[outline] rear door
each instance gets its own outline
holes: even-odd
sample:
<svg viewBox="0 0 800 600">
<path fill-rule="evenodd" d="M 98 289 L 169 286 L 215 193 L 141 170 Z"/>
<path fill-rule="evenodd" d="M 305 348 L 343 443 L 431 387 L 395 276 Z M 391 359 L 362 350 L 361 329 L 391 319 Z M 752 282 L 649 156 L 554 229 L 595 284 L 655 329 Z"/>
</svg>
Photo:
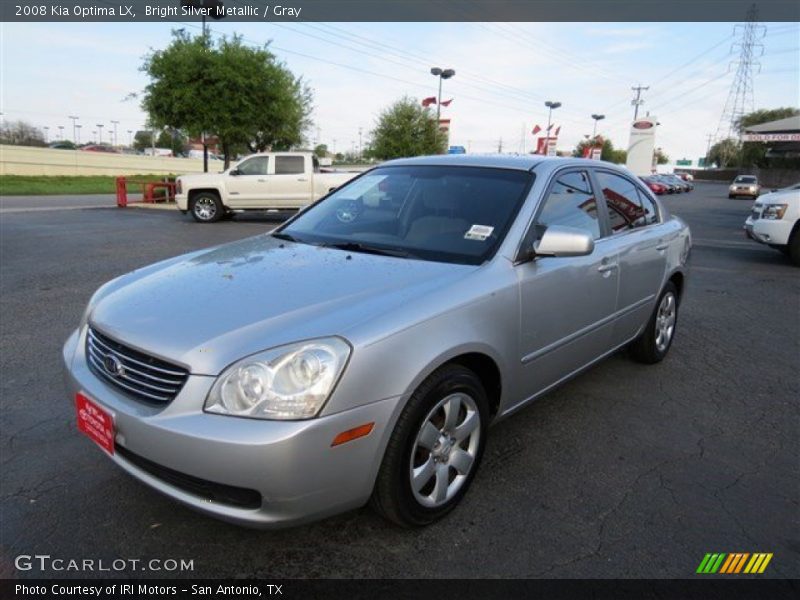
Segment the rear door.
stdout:
<svg viewBox="0 0 800 600">
<path fill-rule="evenodd" d="M 270 208 L 297 208 L 307 205 L 312 199 L 312 168 L 309 156 L 286 154 L 274 154 L 274 169 L 270 179 L 269 193 L 270 199 Z"/>
<path fill-rule="evenodd" d="M 561 170 L 553 177 L 524 242 L 526 246 L 542 236 L 549 225 L 561 225 L 589 230 L 596 242 L 592 255 L 576 257 L 540 257 L 517 266 L 521 304 L 520 358 L 522 363 L 525 398 L 529 397 L 556 383 L 608 351 L 612 343 L 613 314 L 617 303 L 617 289 L 619 274 L 617 267 L 616 245 L 604 243 L 608 230 L 604 214 L 597 211 L 597 197 L 587 169 L 571 169 Z"/>
<path fill-rule="evenodd" d="M 594 168 L 594 174 L 600 198 L 605 200 L 611 233 L 606 243 L 616 254 L 619 267 L 619 288 L 614 335 L 615 345 L 621 344 L 634 337 L 650 316 L 665 276 L 666 264 L 666 252 L 669 241 L 656 206 L 646 191 L 631 177 L 609 170 Z"/>
</svg>

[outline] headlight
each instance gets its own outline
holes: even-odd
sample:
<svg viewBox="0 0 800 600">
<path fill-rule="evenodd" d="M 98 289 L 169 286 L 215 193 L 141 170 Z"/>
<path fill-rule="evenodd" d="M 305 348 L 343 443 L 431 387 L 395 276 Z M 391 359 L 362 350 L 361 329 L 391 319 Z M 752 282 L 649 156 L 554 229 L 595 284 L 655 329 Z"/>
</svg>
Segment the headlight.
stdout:
<svg viewBox="0 0 800 600">
<path fill-rule="evenodd" d="M 341 338 L 331 337 L 292 344 L 272 349 L 243 359 L 227 368 L 216 380 L 205 403 L 205 411 L 214 413 L 253 418 L 283 420 L 307 419 L 316 416 L 331 393 L 343 370 L 350 353 L 350 345 Z"/>
<path fill-rule="evenodd" d="M 761 216 L 762 219 L 778 220 L 782 219 L 784 215 L 788 205 L 786 204 L 769 204 L 765 206 Z"/>
</svg>

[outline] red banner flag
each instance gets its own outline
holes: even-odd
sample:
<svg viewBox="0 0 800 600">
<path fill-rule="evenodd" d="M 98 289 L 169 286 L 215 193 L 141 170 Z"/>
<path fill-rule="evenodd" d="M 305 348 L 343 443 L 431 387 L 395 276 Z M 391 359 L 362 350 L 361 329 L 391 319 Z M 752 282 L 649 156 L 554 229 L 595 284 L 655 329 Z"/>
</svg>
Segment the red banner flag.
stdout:
<svg viewBox="0 0 800 600">
<path fill-rule="evenodd" d="M 437 97 L 433 96 L 432 97 L 428 97 L 423 99 L 421 103 L 423 107 L 426 107 L 432 104 L 436 104 L 436 98 Z"/>
<path fill-rule="evenodd" d="M 553 124 L 549 124 L 547 128 L 547 129 L 548 134 L 554 125 L 555 124 Z"/>
<path fill-rule="evenodd" d="M 539 132 L 541 131 L 541 127 L 537 124 L 538 125 L 535 125 L 532 131 L 532 134 L 535 135 Z"/>
<path fill-rule="evenodd" d="M 448 107 L 452 102 L 453 100 L 452 98 L 446 101 L 441 101 L 440 104 L 442 106 Z"/>
<path fill-rule="evenodd" d="M 554 135 L 557 136 L 558 136 L 561 128 L 561 126 L 560 126 L 555 130 Z"/>
</svg>

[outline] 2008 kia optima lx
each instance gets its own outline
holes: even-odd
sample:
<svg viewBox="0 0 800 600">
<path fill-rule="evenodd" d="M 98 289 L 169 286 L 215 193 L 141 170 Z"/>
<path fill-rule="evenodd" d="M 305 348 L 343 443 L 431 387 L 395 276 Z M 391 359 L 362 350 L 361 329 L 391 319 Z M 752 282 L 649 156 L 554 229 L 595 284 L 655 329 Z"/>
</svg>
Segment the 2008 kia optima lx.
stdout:
<svg viewBox="0 0 800 600">
<path fill-rule="evenodd" d="M 103 448 L 120 467 L 157 490 L 206 513 L 241 524 L 265 527 L 300 523 L 371 503 L 381 514 L 402 525 L 424 525 L 443 516 L 461 501 L 478 469 L 490 425 L 616 350 L 629 345 L 631 356 L 646 364 L 663 360 L 673 341 L 691 244 L 689 229 L 626 170 L 598 161 L 533 157 L 440 156 L 392 161 L 366 172 L 294 217 L 274 232 L 171 259 L 121 276 L 98 289 L 64 349 L 70 391 L 76 403 L 79 428 Z"/>
</svg>

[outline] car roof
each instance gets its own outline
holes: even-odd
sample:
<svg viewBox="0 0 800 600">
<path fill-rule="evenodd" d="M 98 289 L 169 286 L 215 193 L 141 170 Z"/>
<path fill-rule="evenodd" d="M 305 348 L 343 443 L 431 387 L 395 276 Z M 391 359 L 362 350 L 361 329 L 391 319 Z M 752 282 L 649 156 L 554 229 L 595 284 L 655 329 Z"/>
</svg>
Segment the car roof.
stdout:
<svg viewBox="0 0 800 600">
<path fill-rule="evenodd" d="M 463 155 L 453 154 L 447 154 L 397 159 L 384 162 L 379 166 L 463 166 L 519 170 L 530 171 L 540 167 L 557 168 L 562 166 L 609 167 L 621 170 L 619 166 L 614 164 L 595 160 L 566 157 L 549 157 L 538 155 L 472 154 Z"/>
</svg>

